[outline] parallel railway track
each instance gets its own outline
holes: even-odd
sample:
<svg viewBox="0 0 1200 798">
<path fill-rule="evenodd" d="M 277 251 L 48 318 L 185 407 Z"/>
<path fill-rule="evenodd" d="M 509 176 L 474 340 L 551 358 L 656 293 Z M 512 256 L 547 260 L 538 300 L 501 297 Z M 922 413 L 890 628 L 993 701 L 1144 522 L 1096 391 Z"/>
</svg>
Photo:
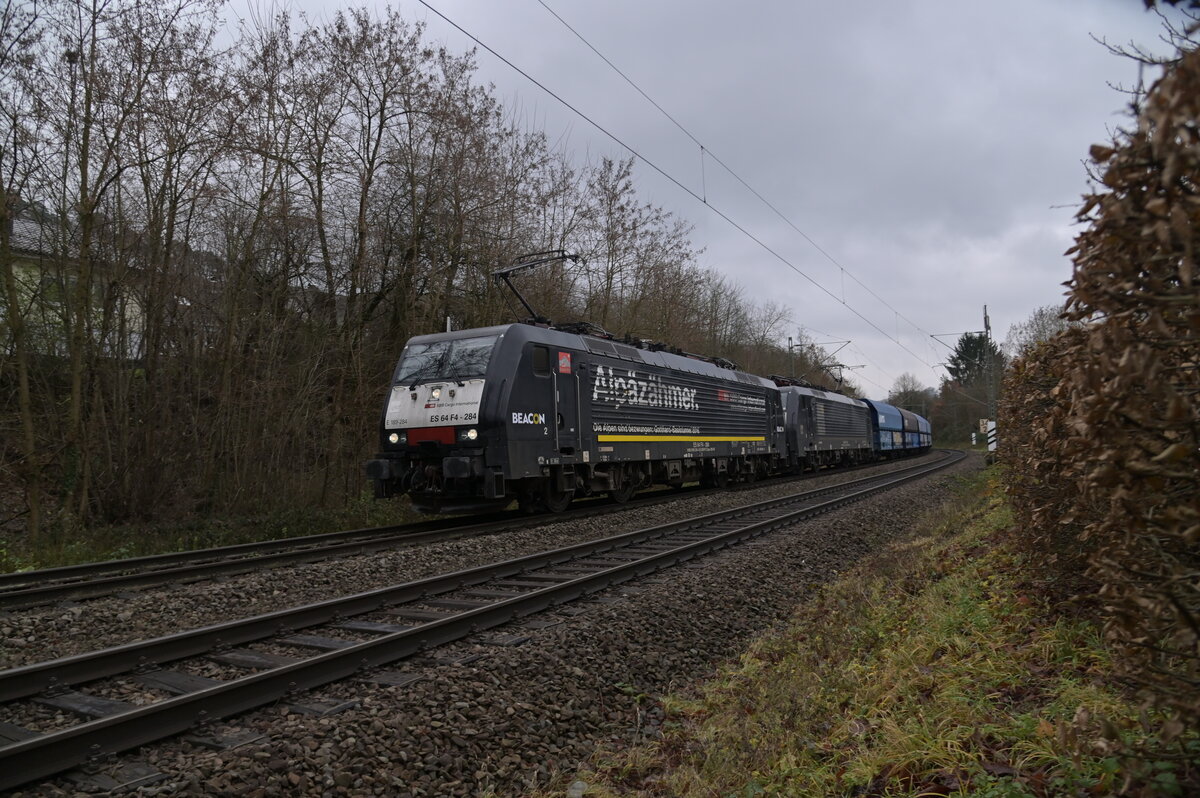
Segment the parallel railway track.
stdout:
<svg viewBox="0 0 1200 798">
<path fill-rule="evenodd" d="M 45 777 L 102 756 L 133 748 L 195 727 L 198 723 L 231 716 L 329 682 L 352 677 L 369 682 L 394 683 L 404 675 L 378 669 L 421 652 L 824 513 L 959 461 L 962 454 L 835 486 L 418 581 L 136 643 L 0 672 L 0 696 L 6 718 L 19 717 L 21 705 L 49 706 L 94 719 L 40 734 L 10 722 L 0 724 L 0 779 L 0 790 Z M 98 695 L 117 676 L 175 696 L 140 708 Z M 247 672 L 236 679 L 213 679 L 187 670 L 196 662 L 214 662 Z"/>
<path fill-rule="evenodd" d="M 0 610 L 15 610 L 66 600 L 93 598 L 133 589 L 169 583 L 184 583 L 256 570 L 496 533 L 569 518 L 582 518 L 618 511 L 634 502 L 646 505 L 677 499 L 679 494 L 652 493 L 641 496 L 622 506 L 603 499 L 584 500 L 560 515 L 531 517 L 516 511 L 491 513 L 484 516 L 448 518 L 203 549 L 13 573 L 0 574 Z"/>
<path fill-rule="evenodd" d="M 61 601 L 93 598 L 166 583 L 184 583 L 259 570 L 502 532 L 539 523 L 550 523 L 570 518 L 584 518 L 619 511 L 630 506 L 649 506 L 712 491 L 690 488 L 684 491 L 661 491 L 638 495 L 628 504 L 617 504 L 602 498 L 582 500 L 562 514 L 532 517 L 516 511 L 498 512 L 469 519 L 445 518 L 405 524 L 343 531 L 307 536 L 14 573 L 0 574 L 0 611 L 17 610 Z M 738 489 L 757 487 L 757 483 L 738 487 Z"/>
</svg>

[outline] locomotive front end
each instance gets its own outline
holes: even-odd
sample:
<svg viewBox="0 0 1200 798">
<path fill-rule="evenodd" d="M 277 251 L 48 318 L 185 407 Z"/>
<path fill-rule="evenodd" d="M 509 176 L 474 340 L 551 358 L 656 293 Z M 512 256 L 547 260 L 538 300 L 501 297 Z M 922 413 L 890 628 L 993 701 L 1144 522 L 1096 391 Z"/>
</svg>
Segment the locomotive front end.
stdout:
<svg viewBox="0 0 1200 798">
<path fill-rule="evenodd" d="M 417 509 L 430 512 L 469 512 L 508 502 L 503 497 L 503 480 L 493 479 L 486 462 L 490 426 L 484 412 L 489 390 L 487 371 L 501 331 L 475 330 L 413 338 L 407 345 L 395 370 L 380 424 L 380 452 L 366 464 L 367 476 L 373 481 L 376 497 L 384 498 L 408 493 Z"/>
</svg>

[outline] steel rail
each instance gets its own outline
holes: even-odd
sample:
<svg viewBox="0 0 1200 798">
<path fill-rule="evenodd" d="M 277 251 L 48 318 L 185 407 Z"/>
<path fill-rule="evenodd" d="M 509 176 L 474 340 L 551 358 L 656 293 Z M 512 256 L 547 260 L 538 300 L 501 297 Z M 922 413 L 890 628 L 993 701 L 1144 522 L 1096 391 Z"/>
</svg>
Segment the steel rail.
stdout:
<svg viewBox="0 0 1200 798">
<path fill-rule="evenodd" d="M 577 598 L 834 509 L 961 461 L 960 456 L 793 497 L 762 503 L 518 559 L 339 600 L 296 610 L 302 613 L 322 608 L 317 614 L 330 621 L 336 615 L 357 614 L 379 606 L 381 597 L 390 594 L 392 604 L 400 600 L 398 591 L 415 598 L 454 589 L 620 547 L 641 540 L 651 540 L 743 516 L 774 511 L 841 488 L 842 495 L 745 525 L 557 584 L 303 660 L 60 731 L 50 732 L 0 748 L 0 789 L 10 788 L 94 759 L 167 737 L 202 723 L 243 712 L 298 692 L 326 684 Z M 68 665 L 69 660 L 93 659 L 134 645 L 0 673 L 3 682 L 26 682 L 29 675 Z M 211 642 L 221 641 L 218 632 L 230 630 L 230 623 L 197 631 Z M 369 609 L 350 610 L 345 606 L 330 616 L 333 604 L 365 601 Z M 276 629 L 284 612 L 264 616 Z M 324 622 L 319 620 L 289 625 L 287 629 Z M 186 633 L 166 639 L 180 639 L 196 633 Z M 175 653 L 168 660 L 188 655 Z"/>
<path fill-rule="evenodd" d="M 94 598 L 122 590 L 157 585 L 170 582 L 181 583 L 282 565 L 295 564 L 407 546 L 415 546 L 439 541 L 503 531 L 520 522 L 516 518 L 496 522 L 463 524 L 425 531 L 401 531 L 393 534 L 381 533 L 373 538 L 305 547 L 274 546 L 286 550 L 231 559 L 219 559 L 202 562 L 187 562 L 189 558 L 184 558 L 182 553 L 161 556 L 188 563 L 179 566 L 144 570 L 76 582 L 55 583 L 15 589 L 0 593 L 0 610 L 21 609 L 71 598 Z M 165 559 L 156 564 L 169 564 L 172 560 Z M 277 544 L 287 541 L 270 541 Z M 261 544 L 245 544 L 257 547 Z"/>
<path fill-rule="evenodd" d="M 11 573 L 0 574 L 0 589 L 6 590 L 53 580 L 85 579 L 115 573 L 123 573 L 134 569 L 181 564 L 200 559 L 210 559 L 223 556 L 252 555 L 273 551 L 285 546 L 300 547 L 305 545 L 318 546 L 331 541 L 339 541 L 347 537 L 355 537 L 425 531 L 455 525 L 449 518 L 416 522 L 317 534 L 295 537 L 172 552 L 160 554 L 78 564 Z"/>
<path fill-rule="evenodd" d="M 0 574 L 0 610 L 17 610 L 65 600 L 100 597 L 120 591 L 170 583 L 182 583 L 283 565 L 296 564 L 504 531 L 516 525 L 526 526 L 529 521 L 551 523 L 568 518 L 584 518 L 622 511 L 635 501 L 640 506 L 651 506 L 680 498 L 680 492 L 643 494 L 624 504 L 608 503 L 602 498 L 584 500 L 561 514 L 531 517 L 516 511 L 490 513 L 465 524 L 451 518 L 352 530 L 123 559 L 4 574 Z M 687 495 L 703 494 L 717 489 L 687 489 Z M 757 484 L 736 486 L 740 489 L 756 488 Z"/>
<path fill-rule="evenodd" d="M 326 533 L 315 535 L 250 543 L 0 575 L 0 610 L 22 609 L 68 599 L 93 598 L 124 590 L 169 583 L 182 583 L 224 575 L 231 575 L 274 566 L 301 563 L 505 531 L 516 526 L 555 522 L 569 518 L 583 518 L 620 511 L 631 504 L 606 503 L 604 499 L 594 499 L 575 506 L 561 514 L 530 516 L 514 511 L 490 514 L 484 517 L 501 516 L 497 521 L 475 518 L 467 524 L 456 518 Z M 647 494 L 632 500 L 646 506 L 678 498 Z"/>
<path fill-rule="evenodd" d="M 397 585 L 180 632 L 175 634 L 0 671 L 0 703 L 118 674 L 134 668 L 156 666 L 221 647 L 243 644 L 282 633 L 326 623 L 338 617 L 361 614 L 393 605 L 474 586 L 496 578 L 513 576 L 522 572 L 626 545 L 737 518 L 755 512 L 804 501 L 871 482 L 947 464 L 940 461 L 932 464 L 925 463 L 839 485 L 822 487 L 787 496 L 603 538 Z"/>
</svg>

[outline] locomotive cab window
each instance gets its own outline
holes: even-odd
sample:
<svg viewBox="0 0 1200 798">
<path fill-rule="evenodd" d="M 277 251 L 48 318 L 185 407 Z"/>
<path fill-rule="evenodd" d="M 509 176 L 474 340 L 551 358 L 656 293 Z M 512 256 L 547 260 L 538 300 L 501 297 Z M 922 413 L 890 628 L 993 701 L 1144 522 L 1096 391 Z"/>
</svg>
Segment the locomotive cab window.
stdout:
<svg viewBox="0 0 1200 798">
<path fill-rule="evenodd" d="M 551 372 L 549 350 L 546 346 L 534 345 L 532 353 L 532 366 L 534 374 L 538 376 L 549 376 Z"/>
<path fill-rule="evenodd" d="M 393 382 L 397 384 L 411 385 L 438 380 L 461 380 L 483 378 L 498 336 L 482 336 L 437 341 L 410 345 L 406 350 L 397 368 Z"/>
</svg>

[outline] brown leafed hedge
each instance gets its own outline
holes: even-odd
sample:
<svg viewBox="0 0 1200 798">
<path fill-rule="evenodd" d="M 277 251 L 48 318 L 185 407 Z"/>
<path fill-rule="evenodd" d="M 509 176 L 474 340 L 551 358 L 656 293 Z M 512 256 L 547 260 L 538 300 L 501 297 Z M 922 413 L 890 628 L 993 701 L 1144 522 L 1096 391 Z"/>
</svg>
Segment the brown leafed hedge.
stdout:
<svg viewBox="0 0 1200 798">
<path fill-rule="evenodd" d="M 1006 443 L 1008 485 L 1027 544 L 1042 550 L 1061 576 L 1084 567 L 1098 586 L 1108 636 L 1123 673 L 1177 717 L 1167 732 L 1200 725 L 1200 274 L 1200 52 L 1185 53 L 1149 91 L 1136 115 L 1136 125 L 1109 147 L 1093 146 L 1091 154 L 1104 184 L 1086 198 L 1078 219 L 1087 225 L 1072 250 L 1075 265 L 1065 312 L 1081 324 L 1017 360 L 1009 374 L 1001 414 Z"/>
</svg>

